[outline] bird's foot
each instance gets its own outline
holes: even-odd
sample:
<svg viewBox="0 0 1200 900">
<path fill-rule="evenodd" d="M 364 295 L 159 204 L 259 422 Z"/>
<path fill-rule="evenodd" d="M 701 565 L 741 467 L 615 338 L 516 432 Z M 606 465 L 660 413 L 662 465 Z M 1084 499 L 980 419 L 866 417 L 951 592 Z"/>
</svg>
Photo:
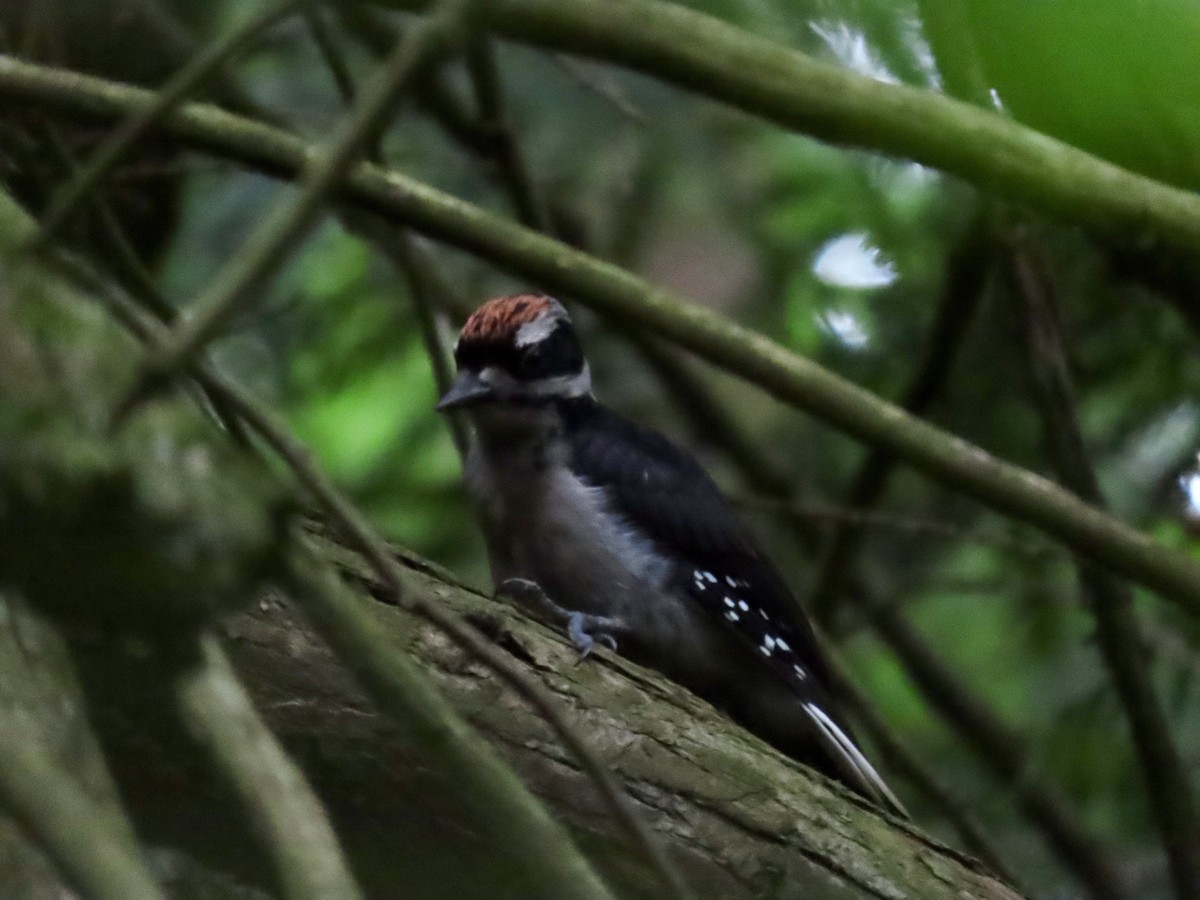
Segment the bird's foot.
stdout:
<svg viewBox="0 0 1200 900">
<path fill-rule="evenodd" d="M 587 658 L 598 643 L 612 650 L 617 651 L 617 635 L 623 633 L 627 626 L 619 619 L 563 609 L 551 599 L 537 583 L 524 578 L 509 578 L 498 585 L 495 593 L 497 598 L 504 596 L 510 598 L 523 608 L 535 615 L 560 626 L 565 625 L 570 640 L 579 653 L 580 662 Z"/>
<path fill-rule="evenodd" d="M 591 615 L 576 611 L 568 614 L 567 623 L 568 635 L 579 653 L 579 660 L 582 661 L 588 657 L 598 642 L 616 653 L 618 645 L 615 634 L 621 632 L 625 626 L 621 620 L 610 617 Z"/>
</svg>

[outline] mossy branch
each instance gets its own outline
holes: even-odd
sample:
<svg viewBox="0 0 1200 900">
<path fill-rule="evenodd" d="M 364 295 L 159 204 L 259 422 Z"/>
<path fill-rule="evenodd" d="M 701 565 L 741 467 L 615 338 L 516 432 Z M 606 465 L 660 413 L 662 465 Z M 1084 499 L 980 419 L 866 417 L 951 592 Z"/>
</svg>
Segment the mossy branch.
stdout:
<svg viewBox="0 0 1200 900">
<path fill-rule="evenodd" d="M 74 887 L 97 900 L 163 900 L 164 895 L 146 868 L 126 826 L 84 793 L 73 781 L 72 774 L 51 762 L 48 754 L 31 741 L 0 732 L 0 808 L 15 818 L 46 852 Z"/>
<path fill-rule="evenodd" d="M 296 900 L 359 900 L 363 896 L 355 884 L 325 812 L 302 773 L 282 749 L 260 717 L 213 635 L 202 635 L 197 645 L 197 658 L 178 675 L 176 686 L 177 707 L 190 732 L 204 747 L 226 778 L 233 784 L 273 856 L 277 877 L 286 897 Z"/>
<path fill-rule="evenodd" d="M 1004 198 L 1018 201 L 1106 237 L 1137 243 L 1152 235 L 1165 244 L 1194 255 L 1200 252 L 1200 196 L 1134 173 L 1000 115 L 931 91 L 883 82 L 831 65 L 682 5 L 654 0 L 492 0 L 481 8 L 482 23 L 504 37 L 557 51 L 577 54 L 623 65 L 696 93 L 703 94 L 792 130 L 839 144 L 852 145 L 916 161 L 961 177 Z M 373 0 L 379 6 L 410 10 L 427 5 L 428 0 Z"/>
</svg>

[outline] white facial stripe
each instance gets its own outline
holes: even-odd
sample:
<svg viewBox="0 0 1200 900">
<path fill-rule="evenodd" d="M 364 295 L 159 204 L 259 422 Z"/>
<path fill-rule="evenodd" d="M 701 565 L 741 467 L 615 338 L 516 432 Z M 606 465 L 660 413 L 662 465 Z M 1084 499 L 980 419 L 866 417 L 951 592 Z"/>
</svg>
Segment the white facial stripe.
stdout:
<svg viewBox="0 0 1200 900">
<path fill-rule="evenodd" d="M 515 346 L 519 348 L 535 344 L 549 336 L 560 321 L 568 318 L 565 308 L 556 300 L 551 299 L 549 308 L 531 321 L 519 326 L 515 339 Z"/>
</svg>

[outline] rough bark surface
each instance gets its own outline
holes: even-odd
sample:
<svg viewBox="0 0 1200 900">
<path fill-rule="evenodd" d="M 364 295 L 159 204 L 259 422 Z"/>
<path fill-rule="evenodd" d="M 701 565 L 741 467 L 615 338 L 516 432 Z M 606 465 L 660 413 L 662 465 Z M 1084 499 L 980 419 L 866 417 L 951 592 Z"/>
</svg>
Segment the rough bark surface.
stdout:
<svg viewBox="0 0 1200 900">
<path fill-rule="evenodd" d="M 885 818 L 855 797 L 775 753 L 683 690 L 609 653 L 577 665 L 574 651 L 558 636 L 513 610 L 422 566 L 412 569 L 411 586 L 465 615 L 548 686 L 631 791 L 639 808 L 679 860 L 700 898 L 734 898 L 1015 900 L 1017 895 L 974 863 L 902 823 Z M 465 898 L 529 898 L 520 873 L 480 841 L 455 805 L 435 762 L 420 758 L 406 741 L 403 726 L 378 715 L 330 653 L 283 596 L 273 595 L 227 625 L 229 651 L 269 722 L 304 768 L 329 808 L 365 888 L 374 897 Z M 122 660 L 114 672 L 111 655 L 80 653 L 102 737 L 144 840 L 178 848 L 212 867 L 228 866 L 249 883 L 265 883 L 260 854 L 227 796 L 207 779 L 183 735 L 155 713 L 153 661 Z M 659 894 L 655 880 L 621 839 L 588 779 L 565 754 L 546 726 L 488 672 L 426 622 L 366 596 L 374 587 L 353 557 L 331 546 L 373 610 L 485 738 L 497 745 L 533 788 L 565 822 L 625 897 L 650 898 Z"/>
</svg>

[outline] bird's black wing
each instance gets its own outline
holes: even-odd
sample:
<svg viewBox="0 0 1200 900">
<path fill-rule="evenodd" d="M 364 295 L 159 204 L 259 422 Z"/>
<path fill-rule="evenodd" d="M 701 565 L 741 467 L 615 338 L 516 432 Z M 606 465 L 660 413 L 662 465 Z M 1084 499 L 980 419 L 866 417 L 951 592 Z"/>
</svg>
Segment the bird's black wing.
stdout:
<svg viewBox="0 0 1200 900">
<path fill-rule="evenodd" d="M 750 649 L 792 689 L 814 725 L 814 732 L 850 781 L 884 804 L 904 810 L 863 755 L 832 706 L 829 669 L 808 620 L 802 615 L 782 579 L 757 548 L 750 533 L 698 461 L 658 433 L 636 425 L 588 398 L 563 404 L 563 419 L 574 473 L 588 483 L 604 489 L 617 515 L 654 542 L 664 556 L 680 561 L 673 575 L 675 587 L 740 636 Z"/>
<path fill-rule="evenodd" d="M 590 484 L 604 489 L 617 514 L 652 540 L 667 558 L 680 560 L 676 586 L 713 615 L 721 618 L 763 656 L 763 660 L 789 682 L 796 682 L 802 696 L 812 691 L 806 680 L 815 678 L 822 689 L 829 689 L 829 672 L 807 621 L 797 613 L 796 603 L 770 563 L 758 551 L 750 534 L 719 489 L 693 457 L 656 432 L 638 426 L 592 401 L 572 408 L 565 417 L 574 473 Z"/>
</svg>

